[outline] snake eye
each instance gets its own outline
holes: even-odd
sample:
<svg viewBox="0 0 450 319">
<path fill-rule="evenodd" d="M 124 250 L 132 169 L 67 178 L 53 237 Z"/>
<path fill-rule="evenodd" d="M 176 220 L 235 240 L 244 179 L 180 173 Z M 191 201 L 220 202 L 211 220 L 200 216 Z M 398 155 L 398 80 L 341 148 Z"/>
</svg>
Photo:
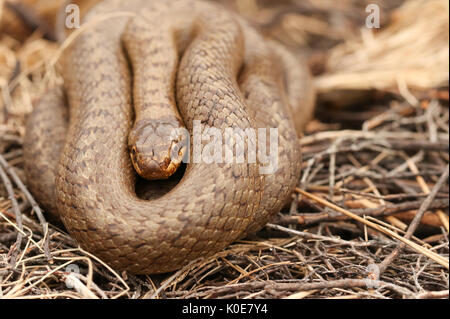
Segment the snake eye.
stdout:
<svg viewBox="0 0 450 319">
<path fill-rule="evenodd" d="M 131 151 L 132 153 L 132 155 L 136 156 L 137 152 L 136 148 L 137 147 L 133 146 Z"/>
</svg>

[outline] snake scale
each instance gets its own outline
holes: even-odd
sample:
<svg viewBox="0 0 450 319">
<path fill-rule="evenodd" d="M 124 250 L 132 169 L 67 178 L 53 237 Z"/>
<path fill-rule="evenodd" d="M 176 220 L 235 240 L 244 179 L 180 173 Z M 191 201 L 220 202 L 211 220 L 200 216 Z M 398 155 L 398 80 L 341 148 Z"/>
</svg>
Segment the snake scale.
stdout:
<svg viewBox="0 0 450 319">
<path fill-rule="evenodd" d="M 178 269 L 195 259 L 211 255 L 223 249 L 232 242 L 262 228 L 287 201 L 300 176 L 301 155 L 297 133 L 312 114 L 314 94 L 306 65 L 280 45 L 264 38 L 244 19 L 214 3 L 198 0 L 103 0 L 84 17 L 84 22 L 99 20 L 81 33 L 65 52 L 61 62 L 64 85 L 51 90 L 39 101 L 28 121 L 25 142 L 25 164 L 30 190 L 44 209 L 59 218 L 80 246 L 97 256 L 114 268 L 138 274 L 163 273 Z M 177 106 L 180 118 L 189 132 L 193 131 L 195 120 L 204 128 L 276 128 L 278 132 L 278 169 L 272 174 L 260 174 L 258 163 L 188 163 L 175 184 L 162 191 L 168 181 L 143 181 L 138 178 L 131 161 L 128 146 L 130 132 L 140 117 L 150 116 L 164 122 L 166 118 L 165 107 Z M 98 17 L 125 11 L 130 14 L 104 19 Z M 147 184 L 148 198 L 136 195 Z"/>
</svg>

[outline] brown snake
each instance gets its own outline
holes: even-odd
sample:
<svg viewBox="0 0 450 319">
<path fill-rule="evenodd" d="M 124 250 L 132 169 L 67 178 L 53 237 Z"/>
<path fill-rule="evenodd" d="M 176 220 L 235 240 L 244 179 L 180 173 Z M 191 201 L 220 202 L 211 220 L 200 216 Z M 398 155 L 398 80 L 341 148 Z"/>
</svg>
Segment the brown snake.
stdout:
<svg viewBox="0 0 450 319">
<path fill-rule="evenodd" d="M 298 181 L 300 173 L 300 149 L 296 131 L 309 119 L 313 108 L 313 95 L 308 71 L 304 64 L 279 45 L 265 39 L 240 17 L 215 4 L 194 0 L 105 0 L 93 8 L 85 17 L 85 21 L 93 21 L 102 15 L 120 11 L 132 12 L 135 17 L 125 16 L 104 19 L 84 31 L 64 54 L 62 66 L 65 89 L 54 89 L 44 96 L 34 110 L 28 122 L 25 146 L 25 163 L 30 189 L 44 208 L 60 218 L 70 233 L 82 247 L 117 269 L 138 273 L 162 273 L 177 269 L 197 258 L 214 254 L 236 240 L 263 227 L 273 215 L 281 209 Z M 259 163 L 188 163 L 184 174 L 174 187 L 163 193 L 156 191 L 164 181 L 138 182 L 130 158 L 128 146 L 130 130 L 148 116 L 165 123 L 174 114 L 165 110 L 176 105 L 186 129 L 192 133 L 195 120 L 204 128 L 278 128 L 278 170 L 272 174 L 259 174 Z M 140 184 L 148 184 L 151 200 L 139 198 Z M 146 134 L 146 128 L 131 134 Z M 160 143 L 145 136 L 151 143 Z"/>
</svg>

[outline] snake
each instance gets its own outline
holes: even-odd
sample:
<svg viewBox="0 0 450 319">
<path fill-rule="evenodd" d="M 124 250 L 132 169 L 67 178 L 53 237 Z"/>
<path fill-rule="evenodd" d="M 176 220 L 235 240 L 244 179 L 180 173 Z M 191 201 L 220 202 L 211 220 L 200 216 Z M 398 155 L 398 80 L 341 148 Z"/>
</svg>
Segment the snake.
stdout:
<svg viewBox="0 0 450 319">
<path fill-rule="evenodd" d="M 83 18 L 83 25 L 89 25 L 78 34 L 63 53 L 60 63 L 63 84 L 48 90 L 34 107 L 27 121 L 24 149 L 24 163 L 29 189 L 44 210 L 60 221 L 80 246 L 115 269 L 135 274 L 155 274 L 175 271 L 198 259 L 214 255 L 232 243 L 261 229 L 289 200 L 300 178 L 301 166 L 300 132 L 312 115 L 314 104 L 314 89 L 306 62 L 274 40 L 267 39 L 246 19 L 216 3 L 199 0 L 104 0 L 94 6 Z M 267 128 L 266 140 L 257 145 L 265 146 L 276 141 L 276 166 L 268 173 L 260 173 L 268 164 L 258 155 L 255 162 L 247 151 L 244 161 L 198 160 L 184 161 L 198 146 L 205 151 L 212 142 L 206 138 L 195 139 L 195 132 L 224 132 L 228 128 L 243 133 Z M 226 143 L 219 148 L 237 156 L 239 150 Z M 181 145 L 182 135 L 173 135 L 167 127 L 189 133 Z M 247 135 L 241 135 L 247 150 L 256 142 Z M 275 139 L 268 138 L 269 129 L 275 129 Z"/>
</svg>

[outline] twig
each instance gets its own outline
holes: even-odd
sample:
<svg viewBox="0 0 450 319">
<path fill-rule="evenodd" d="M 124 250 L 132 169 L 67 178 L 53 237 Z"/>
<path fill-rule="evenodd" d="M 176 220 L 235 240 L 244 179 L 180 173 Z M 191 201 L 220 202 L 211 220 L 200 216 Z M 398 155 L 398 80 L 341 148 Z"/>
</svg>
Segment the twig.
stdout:
<svg viewBox="0 0 450 319">
<path fill-rule="evenodd" d="M 352 130 L 342 130 L 340 131 L 334 131 L 320 132 L 310 136 L 303 137 L 300 141 L 301 145 L 308 145 L 319 141 L 332 139 L 333 140 L 339 138 L 345 138 L 354 139 L 358 138 L 369 139 L 399 139 L 416 140 L 420 140 L 426 138 L 426 135 L 421 133 L 403 132 L 368 132 Z M 449 139 L 448 135 L 439 134 L 438 138 L 447 142 Z"/>
<path fill-rule="evenodd" d="M 375 243 L 373 242 L 354 242 L 343 240 L 338 238 L 334 238 L 320 235 L 304 232 L 299 231 L 283 227 L 278 225 L 268 223 L 266 227 L 274 229 L 288 233 L 294 235 L 300 236 L 309 239 L 325 241 L 327 241 L 342 245 L 354 246 L 361 247 L 365 247 L 370 246 Z"/>
<path fill-rule="evenodd" d="M 309 283 L 300 282 L 298 283 L 283 283 L 270 281 L 260 282 L 254 282 L 228 285 L 221 287 L 211 287 L 211 290 L 206 292 L 211 297 L 217 297 L 219 292 L 220 293 L 242 291 L 257 290 L 276 291 L 285 293 L 295 291 L 295 292 L 335 288 L 342 288 L 346 289 L 351 288 L 365 288 L 367 289 L 370 284 L 373 287 L 379 287 L 379 289 L 383 287 L 393 290 L 400 294 L 409 298 L 413 298 L 414 296 L 413 292 L 403 287 L 382 281 L 362 279 L 342 279 L 338 280 L 332 280 Z M 204 294 L 200 293 L 195 293 L 187 297 L 193 298 Z"/>
<path fill-rule="evenodd" d="M 298 214 L 296 213 L 288 215 L 283 215 L 277 219 L 277 223 L 280 223 L 284 225 L 291 224 L 295 224 L 305 226 L 315 224 L 323 221 L 342 220 L 348 220 L 348 217 L 333 211 L 323 211 L 319 213 L 304 213 Z M 359 216 L 367 216 L 378 217 L 387 216 L 399 213 L 412 211 L 419 208 L 423 201 L 410 201 L 397 204 L 391 204 L 374 208 L 349 209 L 351 212 Z M 439 199 L 433 201 L 428 209 L 449 208 L 449 198 Z"/>
<path fill-rule="evenodd" d="M 449 230 L 449 225 L 448 216 L 445 215 L 441 210 L 437 210 L 436 213 L 444 226 L 446 229 L 448 233 Z M 430 190 L 428 186 L 424 180 L 422 176 L 418 175 L 416 179 L 421 188 L 423 192 L 429 194 Z M 406 157 L 410 170 L 414 173 L 419 174 L 419 171 L 415 163 L 410 161 L 406 155 L 403 156 Z M 434 197 L 436 196 L 435 194 Z"/>
<path fill-rule="evenodd" d="M 411 241 L 384 227 L 382 227 L 359 216 L 350 212 L 319 197 L 312 194 L 306 192 L 300 189 L 296 188 L 296 191 L 305 196 L 325 206 L 335 210 L 344 214 L 360 222 L 380 231 L 393 237 L 405 243 L 415 250 L 421 253 L 445 267 L 449 270 L 449 261 L 441 256 L 429 250 L 424 248 L 417 244 Z"/>
<path fill-rule="evenodd" d="M 14 253 L 11 257 L 10 267 L 14 269 L 15 268 L 16 260 L 17 256 L 20 251 L 21 246 L 23 237 L 22 232 L 23 234 L 23 228 L 21 212 L 20 212 L 17 200 L 16 200 L 13 188 L 11 182 L 8 177 L 1 164 L 0 167 L 0 177 L 7 190 L 9 200 L 11 201 L 13 210 L 15 215 L 17 225 L 20 231 L 18 231 L 15 245 L 15 249 Z"/>
<path fill-rule="evenodd" d="M 416 296 L 417 299 L 432 299 L 443 298 L 447 298 L 448 300 L 449 294 L 449 290 L 446 290 L 442 291 L 433 291 L 425 292 L 421 293 Z"/>
<path fill-rule="evenodd" d="M 419 225 L 424 213 L 428 210 L 436 195 L 442 186 L 447 180 L 449 175 L 449 165 L 447 165 L 446 169 L 439 180 L 433 188 L 429 195 L 423 202 L 417 213 L 414 218 L 410 224 L 404 237 L 406 239 L 410 239 Z M 402 242 L 387 256 L 379 266 L 381 273 L 385 271 L 390 263 L 392 262 L 405 247 L 406 243 Z M 448 260 L 447 263 L 448 266 Z"/>
<path fill-rule="evenodd" d="M 24 194 L 27 200 L 30 204 L 33 210 L 36 214 L 39 220 L 43 230 L 44 237 L 43 244 L 44 252 L 49 263 L 52 259 L 49 247 L 49 238 L 48 233 L 49 229 L 48 224 L 39 206 L 30 193 L 26 187 L 15 172 L 13 168 L 9 166 L 9 165 L 0 153 L 0 163 L 5 169 L 12 178 L 15 183 Z"/>
</svg>

